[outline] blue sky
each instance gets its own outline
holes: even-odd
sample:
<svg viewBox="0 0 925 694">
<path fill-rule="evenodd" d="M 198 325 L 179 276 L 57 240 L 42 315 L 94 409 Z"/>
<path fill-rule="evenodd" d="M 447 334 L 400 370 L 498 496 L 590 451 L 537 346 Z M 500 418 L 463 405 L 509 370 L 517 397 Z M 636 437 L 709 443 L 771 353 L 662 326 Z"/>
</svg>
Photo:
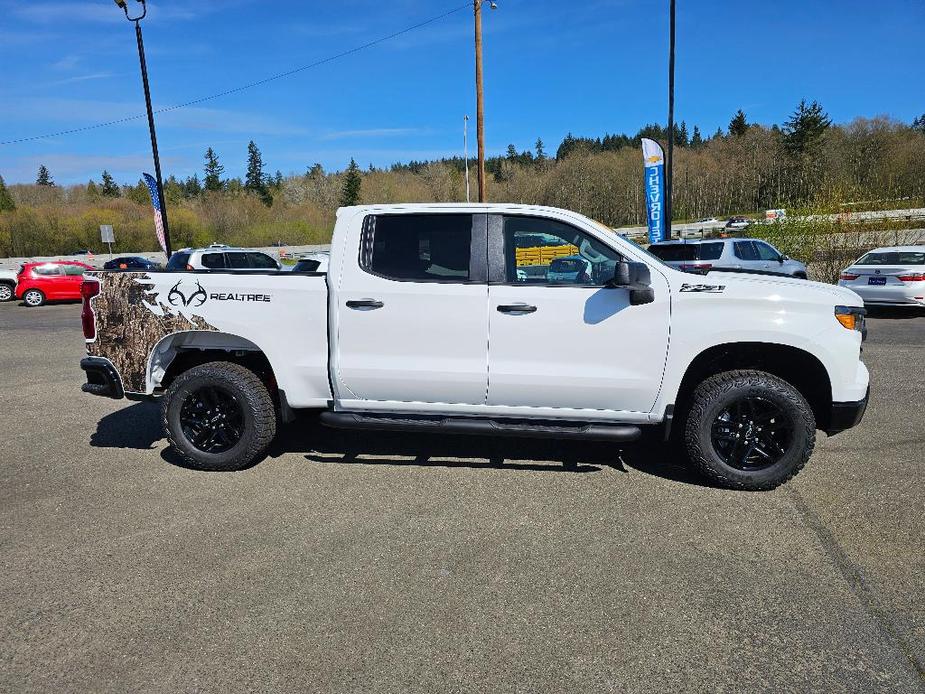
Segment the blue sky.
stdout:
<svg viewBox="0 0 925 694">
<path fill-rule="evenodd" d="M 471 12 L 467 8 L 428 26 L 297 75 L 236 94 L 158 116 L 158 136 L 165 175 L 201 173 L 203 151 L 212 145 L 230 175 L 243 175 L 248 139 L 257 141 L 269 171 L 300 172 L 317 160 L 328 169 L 342 169 L 353 155 L 361 166 L 461 154 L 463 114 L 475 114 Z M 801 97 L 819 100 L 837 122 L 883 113 L 907 121 L 925 111 L 925 4 L 920 0 L 774 0 L 678 0 L 676 117 L 709 133 L 725 126 L 736 109 L 743 108 L 752 122 L 783 122 Z M 552 152 L 566 132 L 583 135 L 636 131 L 643 123 L 666 120 L 667 0 L 498 0 L 499 10 L 485 13 L 486 136 L 489 153 L 501 153 L 510 142 L 525 150 L 540 136 Z M 413 0 L 273 3 L 259 0 L 153 0 L 143 25 L 155 108 L 171 106 L 325 58 L 461 6 L 461 0 Z M 133 29 L 110 0 L 34 1 L 0 0 L 0 141 L 45 134 L 141 113 L 144 109 Z M 39 163 L 46 163 L 58 183 L 84 182 L 107 168 L 121 182 L 133 182 L 152 167 L 145 119 L 120 125 L 0 147 L 0 174 L 9 182 L 33 182 Z"/>
</svg>

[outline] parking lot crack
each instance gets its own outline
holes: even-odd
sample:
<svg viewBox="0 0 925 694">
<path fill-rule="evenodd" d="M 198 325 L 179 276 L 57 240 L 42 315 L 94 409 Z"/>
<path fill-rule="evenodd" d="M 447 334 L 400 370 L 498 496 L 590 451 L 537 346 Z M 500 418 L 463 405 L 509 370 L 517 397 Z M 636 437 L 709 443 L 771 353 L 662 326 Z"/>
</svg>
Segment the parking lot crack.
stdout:
<svg viewBox="0 0 925 694">
<path fill-rule="evenodd" d="M 837 568 L 870 617 L 887 640 L 894 643 L 918 676 L 925 692 L 925 665 L 912 647 L 901 635 L 886 612 L 881 606 L 865 580 L 859 568 L 855 565 L 815 511 L 808 505 L 795 487 L 791 484 L 785 490 L 799 514 L 817 537 L 827 555 Z"/>
</svg>

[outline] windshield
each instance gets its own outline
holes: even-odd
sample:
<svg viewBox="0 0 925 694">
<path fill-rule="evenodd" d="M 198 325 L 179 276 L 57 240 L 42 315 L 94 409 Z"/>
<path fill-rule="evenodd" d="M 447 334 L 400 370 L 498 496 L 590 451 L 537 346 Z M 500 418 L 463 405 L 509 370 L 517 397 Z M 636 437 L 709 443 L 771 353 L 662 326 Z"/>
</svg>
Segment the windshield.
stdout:
<svg viewBox="0 0 925 694">
<path fill-rule="evenodd" d="M 190 253 L 182 253 L 178 252 L 173 254 L 170 258 L 167 265 L 167 270 L 185 270 L 190 257 Z"/>
<path fill-rule="evenodd" d="M 859 265 L 925 265 L 925 252 L 899 251 L 892 251 L 888 252 L 871 252 L 862 257 L 856 264 Z"/>
</svg>

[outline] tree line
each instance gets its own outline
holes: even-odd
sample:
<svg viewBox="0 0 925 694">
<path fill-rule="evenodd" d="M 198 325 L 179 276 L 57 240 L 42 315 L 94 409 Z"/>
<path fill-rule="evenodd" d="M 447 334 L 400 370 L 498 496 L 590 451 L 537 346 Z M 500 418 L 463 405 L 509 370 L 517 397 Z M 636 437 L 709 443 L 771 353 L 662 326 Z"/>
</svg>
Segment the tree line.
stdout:
<svg viewBox="0 0 925 694">
<path fill-rule="evenodd" d="M 750 122 L 744 110 L 733 114 L 727 127 L 705 137 L 698 126 L 680 121 L 670 134 L 675 148 L 673 209 L 676 221 L 717 215 L 760 213 L 770 207 L 848 209 L 921 205 L 925 196 L 925 113 L 908 124 L 887 117 L 859 118 L 838 126 L 818 102 L 801 101 L 786 122 L 769 126 Z M 319 243 L 328 240 L 338 206 L 367 202 L 464 201 L 466 163 L 462 157 L 396 163 L 388 167 L 362 169 L 353 158 L 343 171 L 328 172 L 317 162 L 296 174 L 268 173 L 259 148 L 252 140 L 248 145 L 245 178 L 229 177 L 213 148 L 204 152 L 202 173 L 180 179 L 171 175 L 163 183 L 174 247 L 219 241 L 247 245 Z M 640 138 L 649 137 L 667 145 L 668 129 L 658 124 L 646 124 L 634 134 L 606 134 L 596 137 L 566 135 L 551 155 L 539 137 L 531 150 L 520 150 L 511 143 L 504 153 L 487 159 L 489 200 L 551 205 L 573 209 L 613 226 L 642 225 L 645 221 Z M 98 246 L 98 224 L 114 224 L 119 247 L 125 250 L 154 250 L 149 193 L 144 182 L 119 186 L 107 171 L 85 185 L 57 186 L 45 165 L 38 170 L 35 184 L 6 186 L 0 176 L 0 255 L 31 255 L 63 253 L 76 248 Z M 468 161 L 474 190 L 474 161 Z"/>
</svg>

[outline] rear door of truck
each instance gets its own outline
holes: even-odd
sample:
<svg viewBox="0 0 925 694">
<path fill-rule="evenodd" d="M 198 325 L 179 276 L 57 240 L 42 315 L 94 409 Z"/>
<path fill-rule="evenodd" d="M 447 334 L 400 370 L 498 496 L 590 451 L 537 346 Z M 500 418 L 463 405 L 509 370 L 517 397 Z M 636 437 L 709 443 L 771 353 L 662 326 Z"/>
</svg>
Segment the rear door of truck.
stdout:
<svg viewBox="0 0 925 694">
<path fill-rule="evenodd" d="M 422 411 L 445 409 L 444 404 L 485 405 L 488 349 L 486 215 L 449 212 L 414 214 L 370 214 L 349 224 L 340 276 L 329 280 L 334 284 L 332 319 L 332 364 L 338 407 L 345 409 L 416 409 Z"/>
</svg>

